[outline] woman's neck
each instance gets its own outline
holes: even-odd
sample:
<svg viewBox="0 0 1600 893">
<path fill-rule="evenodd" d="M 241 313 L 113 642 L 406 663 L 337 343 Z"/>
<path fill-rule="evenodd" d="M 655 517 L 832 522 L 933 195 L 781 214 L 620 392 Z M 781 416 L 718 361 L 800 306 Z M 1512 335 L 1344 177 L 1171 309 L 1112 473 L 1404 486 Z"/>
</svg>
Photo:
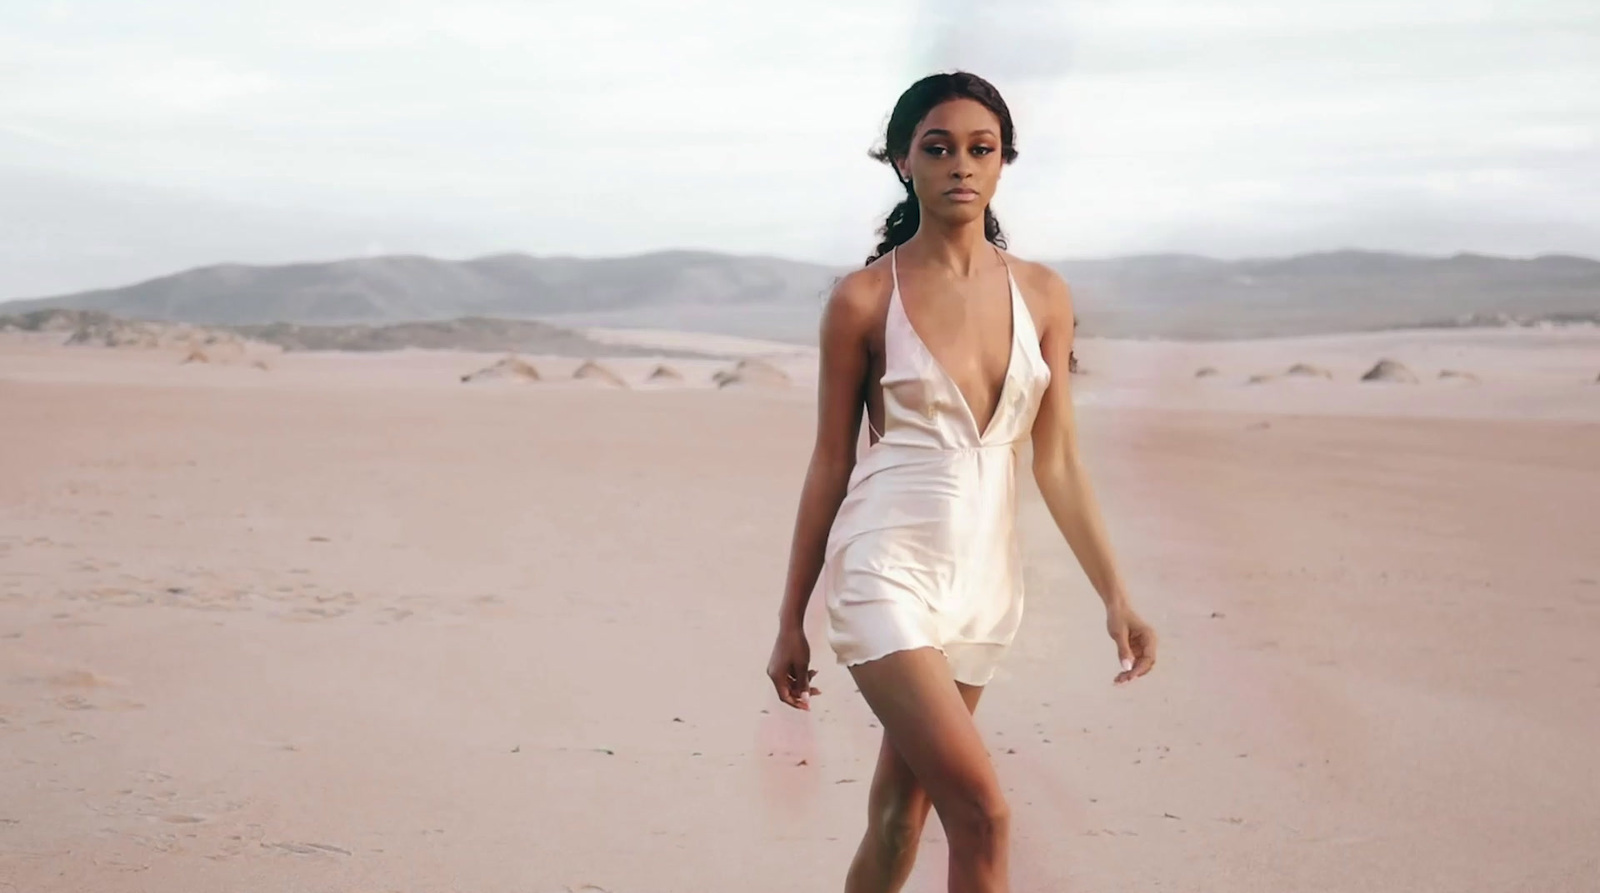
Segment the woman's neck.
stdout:
<svg viewBox="0 0 1600 893">
<path fill-rule="evenodd" d="M 917 232 L 900 247 L 902 251 L 910 253 L 915 260 L 947 270 L 955 277 L 965 278 L 995 262 L 994 248 L 985 237 L 985 218 L 952 226 L 923 215 Z"/>
</svg>

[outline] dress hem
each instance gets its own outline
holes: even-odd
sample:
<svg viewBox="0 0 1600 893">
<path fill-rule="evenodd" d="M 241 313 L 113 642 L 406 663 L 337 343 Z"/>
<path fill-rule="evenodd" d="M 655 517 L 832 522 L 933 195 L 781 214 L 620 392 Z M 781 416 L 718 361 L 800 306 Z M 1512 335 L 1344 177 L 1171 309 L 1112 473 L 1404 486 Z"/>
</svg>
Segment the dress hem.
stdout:
<svg viewBox="0 0 1600 893">
<path fill-rule="evenodd" d="M 838 662 L 848 668 L 857 666 L 885 658 L 897 653 L 927 648 L 934 650 L 944 656 L 952 671 L 952 677 L 956 682 L 973 687 L 983 687 L 993 680 L 997 666 L 991 666 L 988 673 L 975 681 L 973 677 L 962 678 L 945 647 L 930 643 L 908 643 L 898 645 L 862 656 L 847 658 L 839 657 Z M 1005 643 L 973 642 L 972 644 L 991 645 L 1003 647 Z"/>
</svg>

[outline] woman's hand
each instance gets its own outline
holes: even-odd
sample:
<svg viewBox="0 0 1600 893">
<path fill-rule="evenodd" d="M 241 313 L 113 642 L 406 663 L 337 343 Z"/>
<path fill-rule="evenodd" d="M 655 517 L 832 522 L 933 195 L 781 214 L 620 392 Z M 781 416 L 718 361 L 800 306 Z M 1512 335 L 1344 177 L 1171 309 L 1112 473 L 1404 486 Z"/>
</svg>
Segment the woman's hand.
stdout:
<svg viewBox="0 0 1600 893">
<path fill-rule="evenodd" d="M 817 671 L 809 668 L 810 648 L 802 628 L 785 626 L 780 628 L 768 665 L 767 674 L 775 686 L 778 696 L 784 703 L 801 710 L 809 710 L 809 695 L 820 694 L 820 690 L 811 686 L 810 681 Z"/>
<path fill-rule="evenodd" d="M 1149 673 L 1155 664 L 1157 638 L 1153 629 L 1139 617 L 1126 602 L 1120 600 L 1107 606 L 1107 629 L 1116 644 L 1122 671 L 1115 676 L 1114 683 L 1121 684 Z"/>
</svg>

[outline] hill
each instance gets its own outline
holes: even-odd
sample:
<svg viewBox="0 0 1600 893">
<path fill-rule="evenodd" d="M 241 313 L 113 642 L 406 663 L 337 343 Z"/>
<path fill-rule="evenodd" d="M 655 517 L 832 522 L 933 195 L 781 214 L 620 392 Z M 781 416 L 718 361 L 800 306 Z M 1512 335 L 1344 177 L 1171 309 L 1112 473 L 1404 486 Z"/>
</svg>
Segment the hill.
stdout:
<svg viewBox="0 0 1600 893">
<path fill-rule="evenodd" d="M 562 325 L 674 329 L 812 342 L 823 298 L 844 268 L 764 257 L 673 250 L 628 257 L 589 259 L 506 254 L 462 261 L 400 256 L 269 266 L 229 264 L 199 268 L 123 287 L 0 304 L 0 312 L 18 313 L 47 308 L 100 310 L 122 317 L 227 326 L 384 324 L 484 318 L 546 321 Z M 1546 321 L 1600 321 L 1600 261 L 1560 254 L 1522 260 L 1471 254 L 1429 257 L 1367 251 L 1341 251 L 1280 258 L 1227 261 L 1188 255 L 1153 255 L 1051 263 L 1073 287 L 1083 332 L 1114 337 L 1222 338 L 1283 336 L 1442 325 L 1496 325 Z"/>
</svg>

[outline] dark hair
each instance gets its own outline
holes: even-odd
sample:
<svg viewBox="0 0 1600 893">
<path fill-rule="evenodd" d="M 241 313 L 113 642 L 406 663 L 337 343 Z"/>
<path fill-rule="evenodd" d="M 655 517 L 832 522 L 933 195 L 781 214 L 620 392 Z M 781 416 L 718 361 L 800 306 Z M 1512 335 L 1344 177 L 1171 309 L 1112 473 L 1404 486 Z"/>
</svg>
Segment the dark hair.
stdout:
<svg viewBox="0 0 1600 893">
<path fill-rule="evenodd" d="M 1007 106 L 997 89 L 985 79 L 966 71 L 930 75 L 915 82 L 899 98 L 890 116 L 883 146 L 870 153 L 874 159 L 894 166 L 894 160 L 907 157 L 911 149 L 911 140 L 917 127 L 932 109 L 945 102 L 958 99 L 969 99 L 978 102 L 995 114 L 1001 125 L 1001 156 L 1004 163 L 1011 163 L 1017 156 L 1013 123 Z M 889 214 L 878 232 L 883 238 L 872 256 L 867 259 L 868 265 L 912 237 L 920 226 L 920 208 L 910 179 L 901 178 L 896 167 L 896 174 L 908 194 Z M 985 238 L 1003 249 L 1006 243 L 1000 225 L 991 208 L 985 207 Z"/>
</svg>

